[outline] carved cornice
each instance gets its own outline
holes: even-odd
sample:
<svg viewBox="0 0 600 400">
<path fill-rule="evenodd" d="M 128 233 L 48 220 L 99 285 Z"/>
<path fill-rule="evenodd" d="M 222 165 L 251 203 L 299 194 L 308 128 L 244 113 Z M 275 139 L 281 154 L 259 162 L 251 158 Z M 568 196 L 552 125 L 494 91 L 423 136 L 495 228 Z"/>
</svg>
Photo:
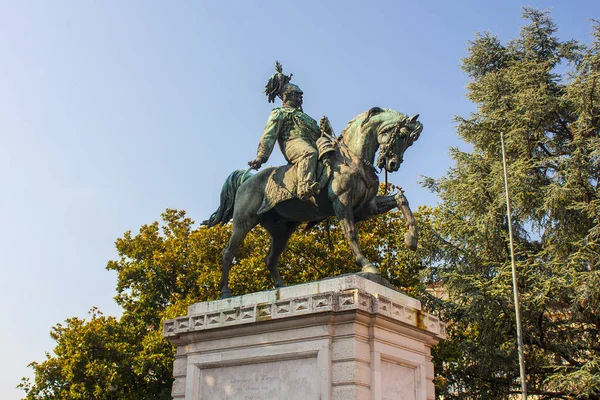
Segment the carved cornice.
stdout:
<svg viewBox="0 0 600 400">
<path fill-rule="evenodd" d="M 283 299 L 271 299 L 270 301 L 239 304 L 233 307 L 228 303 L 221 301 L 222 307 L 206 307 L 209 311 L 195 313 L 165 321 L 163 327 L 163 336 L 168 339 L 177 337 L 182 334 L 213 329 L 282 319 L 314 314 L 329 313 L 337 313 L 351 311 L 361 311 L 372 316 L 387 318 L 402 325 L 426 331 L 439 340 L 446 338 L 445 324 L 436 317 L 401 301 L 395 301 L 381 294 L 372 294 L 362 289 L 354 288 L 343 290 L 309 294 Z M 194 309 L 193 305 L 190 310 Z"/>
</svg>

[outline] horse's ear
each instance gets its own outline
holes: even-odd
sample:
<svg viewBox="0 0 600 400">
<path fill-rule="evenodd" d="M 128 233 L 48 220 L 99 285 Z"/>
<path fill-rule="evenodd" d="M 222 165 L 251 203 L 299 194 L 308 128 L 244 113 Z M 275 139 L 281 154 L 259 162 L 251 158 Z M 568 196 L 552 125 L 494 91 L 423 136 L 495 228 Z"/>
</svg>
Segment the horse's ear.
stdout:
<svg viewBox="0 0 600 400">
<path fill-rule="evenodd" d="M 380 113 L 384 111 L 382 108 L 378 107 L 373 107 L 368 111 L 367 116 L 365 119 L 361 124 L 361 126 L 362 126 L 369 121 L 371 117 Z"/>
<path fill-rule="evenodd" d="M 411 117 L 408 121 L 409 123 L 413 123 L 416 122 L 419 116 L 419 114 L 415 114 L 415 115 Z"/>
</svg>

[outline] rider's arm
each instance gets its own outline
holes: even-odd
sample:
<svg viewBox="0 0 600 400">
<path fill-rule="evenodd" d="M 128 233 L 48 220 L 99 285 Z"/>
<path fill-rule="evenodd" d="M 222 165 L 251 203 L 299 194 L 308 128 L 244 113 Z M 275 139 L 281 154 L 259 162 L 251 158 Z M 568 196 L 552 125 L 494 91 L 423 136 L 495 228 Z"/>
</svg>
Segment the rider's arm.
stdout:
<svg viewBox="0 0 600 400">
<path fill-rule="evenodd" d="M 267 161 L 272 152 L 276 142 L 282 119 L 283 115 L 280 109 L 274 109 L 271 113 L 267 122 L 262 136 L 259 143 L 257 153 L 257 159 L 260 158 L 263 163 Z"/>
</svg>

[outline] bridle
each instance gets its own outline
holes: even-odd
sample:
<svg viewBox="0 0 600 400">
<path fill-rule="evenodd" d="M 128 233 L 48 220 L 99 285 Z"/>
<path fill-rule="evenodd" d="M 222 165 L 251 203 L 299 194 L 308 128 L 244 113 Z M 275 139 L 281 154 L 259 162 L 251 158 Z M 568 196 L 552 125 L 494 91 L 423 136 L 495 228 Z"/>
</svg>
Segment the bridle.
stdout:
<svg viewBox="0 0 600 400">
<path fill-rule="evenodd" d="M 418 138 L 422 130 L 422 126 L 419 126 L 411 132 L 408 127 L 411 121 L 408 118 L 404 118 L 392 125 L 382 130 L 378 133 L 379 155 L 376 163 L 378 168 L 385 171 L 385 193 L 387 193 L 388 181 L 388 158 L 390 158 L 390 154 L 395 147 L 398 140 L 407 140 L 404 150 L 412 145 Z M 401 159 L 397 161 L 400 165 L 403 160 Z"/>
</svg>

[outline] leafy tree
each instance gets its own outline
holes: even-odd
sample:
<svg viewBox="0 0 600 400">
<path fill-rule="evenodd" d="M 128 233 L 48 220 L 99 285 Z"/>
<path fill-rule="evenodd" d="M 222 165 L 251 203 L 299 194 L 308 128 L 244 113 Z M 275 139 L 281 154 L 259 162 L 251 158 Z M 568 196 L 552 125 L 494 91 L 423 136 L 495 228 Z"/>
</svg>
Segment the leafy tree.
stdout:
<svg viewBox="0 0 600 400">
<path fill-rule="evenodd" d="M 124 309 L 122 318 L 106 317 L 93 308 L 89 319 L 72 318 L 52 329 L 51 336 L 57 342 L 52 355 L 47 353 L 45 362 L 30 364 L 36 374 L 33 380 L 24 379 L 20 386 L 26 392 L 26 399 L 170 399 L 172 366 L 175 350 L 162 336 L 162 321 L 186 314 L 188 305 L 198 302 L 218 299 L 221 253 L 231 233 L 231 225 L 193 228 L 194 222 L 181 211 L 168 209 L 162 216 L 162 221 L 142 226 L 136 235 L 127 232 L 115 242 L 119 258 L 108 262 L 107 269 L 118 273 L 115 301 Z M 331 219 L 306 232 L 299 231 L 292 238 L 280 261 L 280 271 L 285 282 L 290 285 L 356 271 L 350 250 L 339 227 Z M 424 288 L 420 277 L 427 264 L 425 248 L 413 253 L 404 249 L 405 224 L 400 212 L 396 211 L 360 224 L 360 239 L 366 253 L 390 281 L 410 293 L 417 293 Z M 268 234 L 258 227 L 249 234 L 238 254 L 230 279 L 230 286 L 235 295 L 271 289 L 272 281 L 263 261 L 269 245 Z M 423 237 L 428 235 L 431 210 L 424 208 L 416 215 Z"/>
<path fill-rule="evenodd" d="M 600 270 L 600 199 L 598 193 L 600 167 L 600 23 L 593 22 L 593 43 L 589 46 L 573 41 L 561 41 L 556 35 L 557 27 L 547 12 L 524 8 L 523 17 L 528 21 L 517 38 L 504 45 L 490 33 L 478 35 L 470 45 L 462 66 L 470 78 L 467 97 L 477 105 L 477 111 L 465 118 L 457 118 L 459 136 L 472 146 L 472 151 L 450 150 L 455 164 L 442 179 L 426 179 L 425 184 L 440 196 L 441 205 L 434 222 L 441 261 L 433 267 L 433 278 L 441 281 L 450 298 L 443 306 L 443 318 L 452 322 L 448 327 L 449 339 L 437 349 L 438 394 L 447 399 L 469 398 L 504 399 L 520 391 L 518 360 L 500 138 L 501 131 L 506 142 L 509 182 L 525 346 L 528 392 L 542 399 L 600 399 Z"/>
<path fill-rule="evenodd" d="M 170 393 L 154 372 L 153 365 L 156 359 L 146 358 L 148 352 L 156 353 L 162 347 L 152 348 L 148 334 L 136 331 L 135 327 L 122 323 L 114 317 L 106 317 L 95 308 L 90 311 L 91 317 L 88 321 L 77 318 L 66 319 L 66 325 L 58 324 L 51 330 L 51 336 L 57 343 L 52 357 L 48 353 L 44 362 L 30 364 L 35 372 L 34 382 L 24 381 L 20 386 L 26 391 L 28 399 L 128 399 L 151 398 L 167 398 Z M 162 346 L 163 351 L 172 349 Z"/>
</svg>

